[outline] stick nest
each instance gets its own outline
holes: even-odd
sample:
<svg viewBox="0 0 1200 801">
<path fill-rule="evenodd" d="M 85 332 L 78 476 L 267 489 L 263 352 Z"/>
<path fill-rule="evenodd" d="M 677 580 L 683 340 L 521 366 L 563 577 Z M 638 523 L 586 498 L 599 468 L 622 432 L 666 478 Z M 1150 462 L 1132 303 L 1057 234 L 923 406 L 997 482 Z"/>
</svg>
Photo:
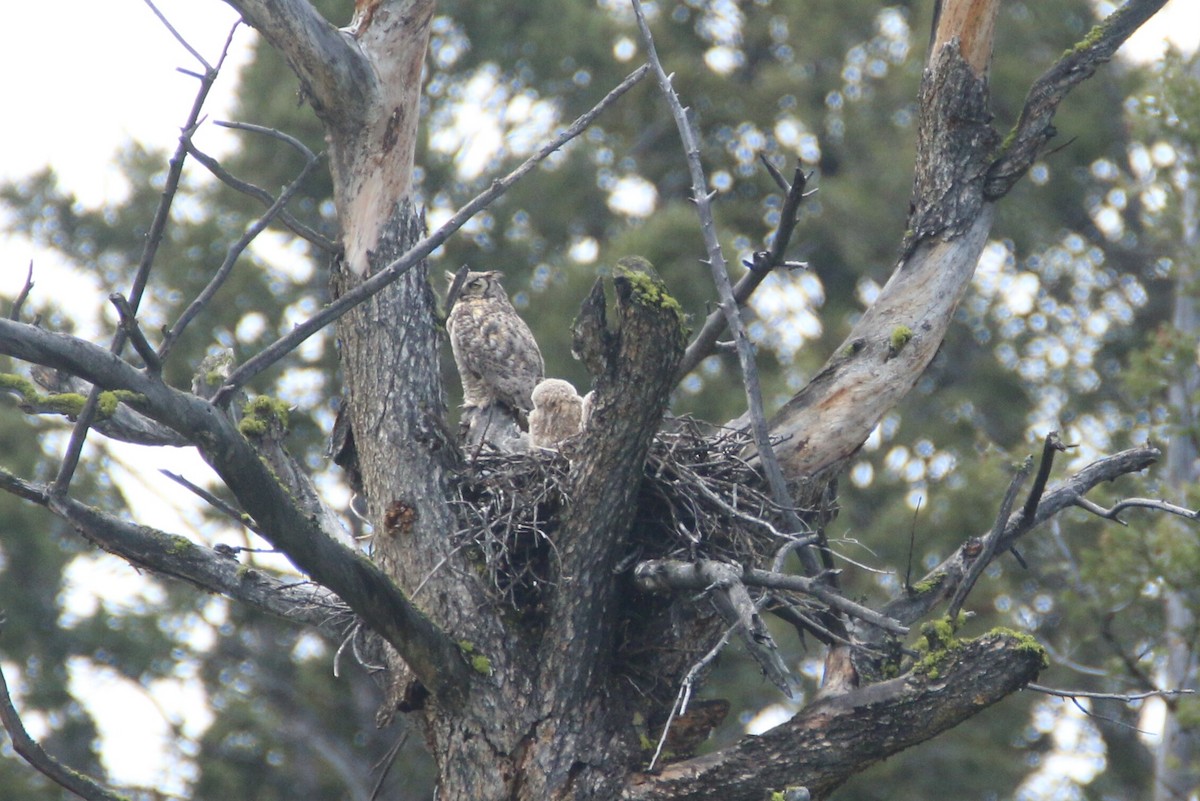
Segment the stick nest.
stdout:
<svg viewBox="0 0 1200 801">
<path fill-rule="evenodd" d="M 809 532 L 788 533 L 779 528 L 779 507 L 759 489 L 762 483 L 759 473 L 742 456 L 751 440 L 748 434 L 683 417 L 655 438 L 647 459 L 624 568 L 639 560 L 659 558 L 716 559 L 754 566 L 769 566 L 773 555 L 790 541 Z M 497 600 L 523 612 L 536 608 L 544 591 L 558 579 L 555 539 L 560 512 L 569 504 L 572 478 L 570 461 L 558 451 L 536 450 L 524 454 L 479 453 L 473 468 L 457 485 L 454 506 L 460 525 L 454 536 L 456 548 L 466 549 L 473 565 L 485 576 Z"/>
</svg>

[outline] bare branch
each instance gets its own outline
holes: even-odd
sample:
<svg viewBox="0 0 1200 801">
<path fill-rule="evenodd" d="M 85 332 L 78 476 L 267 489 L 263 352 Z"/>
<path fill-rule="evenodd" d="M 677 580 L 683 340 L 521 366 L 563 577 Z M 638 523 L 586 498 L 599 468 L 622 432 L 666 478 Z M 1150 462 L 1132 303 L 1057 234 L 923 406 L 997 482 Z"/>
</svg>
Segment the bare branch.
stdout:
<svg viewBox="0 0 1200 801">
<path fill-rule="evenodd" d="M 772 237 L 770 250 L 756 252 L 752 261 L 747 262 L 748 271 L 733 288 L 733 298 L 740 309 L 772 270 L 785 264 L 784 255 L 796 223 L 800 202 L 814 192 L 804 192 L 811 173 L 805 175 L 801 167 L 797 166 L 791 185 L 765 157 L 760 157 L 762 162 L 785 193 L 785 197 L 778 226 Z M 678 375 L 681 379 L 693 370 L 722 344 L 717 340 L 727 327 L 727 321 L 723 309 L 718 309 L 710 313 L 686 350 Z"/>
<path fill-rule="evenodd" d="M 224 260 L 200 294 L 193 300 L 170 329 L 166 331 L 158 352 L 158 359 L 165 361 L 186 327 L 211 301 L 232 272 L 234 265 L 243 252 L 286 206 L 308 176 L 319 162 L 319 158 L 295 138 L 270 129 L 242 124 L 224 123 L 226 127 L 242 128 L 267 133 L 289 143 L 305 156 L 306 162 L 298 175 L 289 183 L 266 211 L 250 225 L 240 238 L 229 247 Z"/>
<path fill-rule="evenodd" d="M 1017 123 L 1007 139 L 1002 154 L 989 166 L 984 192 L 986 199 L 994 200 L 1006 195 L 1038 157 L 1042 148 L 1056 133 L 1051 123 L 1059 105 L 1071 89 L 1091 76 L 1100 65 L 1110 60 L 1120 46 L 1144 23 L 1165 5 L 1166 0 L 1129 0 L 1092 29 L 1084 39 L 1068 51 L 1032 85 Z"/>
<path fill-rule="evenodd" d="M 996 631 L 961 644 L 937 670 L 936 678 L 916 672 L 814 702 L 790 720 L 761 735 L 742 738 L 733 746 L 696 758 L 665 765 L 657 774 L 634 774 L 620 797 L 626 801 L 698 801 L 702 798 L 761 799 L 764 787 L 805 786 L 820 799 L 868 765 L 937 735 L 1011 694 L 1035 678 L 1042 666 L 1043 653 L 1026 647 L 1013 636 Z M 887 733 L 868 754 L 862 751 L 861 730 L 875 726 L 886 727 Z"/>
<path fill-rule="evenodd" d="M 165 234 L 171 208 L 178 190 L 187 151 L 187 141 L 199 123 L 203 106 L 225 60 L 232 38 L 232 31 L 216 66 L 206 69 L 200 80 L 200 84 L 174 154 L 170 161 L 162 195 L 146 237 L 146 241 L 128 297 L 130 313 L 136 315 L 159 247 Z M 65 495 L 77 466 L 88 431 L 95 418 L 99 399 L 99 388 L 94 387 L 88 398 L 72 432 L 57 476 L 50 489 L 55 495 Z M 126 343 L 126 331 L 119 327 L 113 338 L 110 352 L 120 355 Z"/>
<path fill-rule="evenodd" d="M 270 207 L 275 203 L 276 198 L 266 190 L 242 180 L 225 170 L 216 159 L 201 151 L 189 140 L 188 153 L 219 180 L 237 191 L 252 197 Z M 327 254 L 334 254 L 337 250 L 337 245 L 297 218 L 284 208 L 278 215 L 280 223 L 299 236 Z"/>
<path fill-rule="evenodd" d="M 1018 538 L 1065 509 L 1078 504 L 1083 495 L 1099 484 L 1147 468 L 1159 458 L 1160 452 L 1153 448 L 1135 448 L 1097 460 L 1043 494 L 1032 521 L 1025 520 L 1019 512 L 1009 517 L 997 542 L 993 556 L 1012 547 Z M 941 563 L 926 574 L 919 584 L 928 587 L 928 591 L 908 593 L 888 603 L 882 610 L 883 614 L 909 625 L 931 613 L 934 608 L 952 597 L 969 569 L 980 559 L 980 539 L 973 536 Z"/>
<path fill-rule="evenodd" d="M 140 411 L 183 435 L 199 449 L 244 508 L 262 527 L 265 537 L 306 574 L 338 594 L 371 627 L 401 652 L 429 690 L 453 702 L 477 676 L 466 664 L 456 643 L 417 608 L 377 565 L 333 540 L 307 510 L 301 507 L 225 414 L 204 399 L 174 389 L 133 367 L 109 351 L 80 339 L 0 318 L 0 353 L 67 371 L 85 378 L 101 389 L 125 389 L 143 396 L 136 405 Z M 66 503 L 68 499 L 58 495 L 55 502 Z"/>
<path fill-rule="evenodd" d="M 339 641 L 350 616 L 348 606 L 327 589 L 307 582 L 279 578 L 259 570 L 249 570 L 236 559 L 199 545 L 184 537 L 132 523 L 69 498 L 51 499 L 45 486 L 25 481 L 0 470 L 0 489 L 46 508 L 70 524 L 89 541 L 135 566 L 162 576 L 185 581 L 205 591 L 226 596 L 270 615 L 316 628 L 333 641 Z"/>
<path fill-rule="evenodd" d="M 949 618 L 956 621 L 963 602 L 985 569 L 995 555 L 999 541 L 1009 521 L 1012 507 L 1020 490 L 1032 469 L 1032 459 L 1028 457 L 1014 475 L 1002 501 L 992 529 L 985 538 L 978 554 L 970 565 L 952 597 L 948 610 Z M 1042 460 L 1044 464 L 1049 460 Z M 1032 520 L 1032 513 L 1028 519 Z M 1036 500 L 1033 505 L 1036 509 Z"/>
<path fill-rule="evenodd" d="M 73 794 L 89 801 L 125 801 L 124 797 L 107 789 L 92 779 L 77 771 L 63 765 L 52 757 L 28 734 L 12 701 L 4 674 L 0 668 L 0 719 L 11 738 L 13 749 L 34 768 Z"/>
<path fill-rule="evenodd" d="M 34 285 L 33 278 L 33 261 L 30 260 L 26 278 L 24 283 L 17 297 L 14 301 L 10 310 L 9 319 L 19 321 L 21 312 L 24 304 L 27 300 Z"/>
<path fill-rule="evenodd" d="M 1127 703 L 1131 703 L 1151 698 L 1171 698 L 1186 695 L 1194 695 L 1197 690 L 1190 689 L 1156 690 L 1127 694 L 1098 692 L 1079 690 L 1061 690 L 1034 683 L 1030 683 L 1024 688 L 1029 690 L 1052 696 L 1071 699 L 1082 698 L 1105 700 L 1113 700 Z"/>
<path fill-rule="evenodd" d="M 715 227 L 711 206 L 711 199 L 700 158 L 699 144 L 683 107 L 659 58 L 639 0 L 631 0 L 642 40 L 659 85 L 675 120 L 684 148 L 692 182 L 693 200 L 696 205 L 707 250 L 707 262 L 718 293 L 720 309 L 735 341 L 747 399 L 752 431 L 760 462 L 773 498 L 780 508 L 789 528 L 796 532 L 803 530 L 803 524 L 792 508 L 792 501 L 785 478 L 774 453 L 764 411 L 753 346 L 748 336 L 735 299 Z M 812 547 L 805 547 L 797 551 L 810 577 L 821 572 L 820 561 Z"/>
<path fill-rule="evenodd" d="M 202 66 L 205 72 L 210 72 L 213 68 L 195 48 L 186 40 L 151 0 L 144 0 L 145 3 L 168 31 L 184 49 L 188 51 Z M 233 34 L 237 27 L 236 23 L 227 38 L 232 38 Z"/>
<path fill-rule="evenodd" d="M 791 575 L 758 569 L 746 568 L 740 571 L 740 581 L 747 585 L 798 592 L 813 596 L 833 608 L 892 633 L 906 636 L 908 628 L 896 620 L 844 597 L 819 581 L 808 577 Z M 640 587 L 648 591 L 682 590 L 691 591 L 706 590 L 714 583 L 713 576 L 729 566 L 709 560 L 686 562 L 674 560 L 648 560 L 636 566 L 635 575 Z"/>
<path fill-rule="evenodd" d="M 222 403 L 235 391 L 259 373 L 268 368 L 322 328 L 338 319 L 352 308 L 374 295 L 398 279 L 438 247 L 475 215 L 493 202 L 547 157 L 587 129 L 594 119 L 645 76 L 649 67 L 643 66 L 633 72 L 598 103 L 517 168 L 490 186 L 462 207 L 434 233 L 425 237 L 407 252 L 328 305 L 320 312 L 297 326 L 290 332 L 262 350 L 235 370 L 214 398 L 214 402 Z"/>
<path fill-rule="evenodd" d="M 790 673 L 778 653 L 778 648 L 758 613 L 758 609 L 745 588 L 741 569 L 734 565 L 713 560 L 701 560 L 691 563 L 669 560 L 654 560 L 640 563 L 634 570 L 635 583 L 643 590 L 660 592 L 672 589 L 700 590 L 710 595 L 718 612 L 729 626 L 738 631 L 748 651 L 759 664 L 766 676 L 789 698 L 794 697 L 789 683 Z"/>
<path fill-rule="evenodd" d="M 158 472 L 188 490 L 207 503 L 215 509 L 249 530 L 261 534 L 261 530 L 253 520 L 240 510 L 181 475 L 162 468 Z"/>
<path fill-rule="evenodd" d="M 113 293 L 108 297 L 118 312 L 121 328 L 124 332 L 138 354 L 143 360 L 148 370 L 152 373 L 157 374 L 161 372 L 161 361 L 141 330 L 134 312 L 127 299 L 120 293 Z"/>
<path fill-rule="evenodd" d="M 1192 510 L 1161 500 L 1142 498 L 1130 498 L 1122 500 L 1107 509 L 1085 498 L 1077 498 L 1073 504 L 1100 517 L 1125 525 L 1128 525 L 1118 517 L 1120 512 L 1128 508 L 1146 508 L 1180 516 L 1192 520 L 1200 520 L 1200 510 Z"/>
</svg>

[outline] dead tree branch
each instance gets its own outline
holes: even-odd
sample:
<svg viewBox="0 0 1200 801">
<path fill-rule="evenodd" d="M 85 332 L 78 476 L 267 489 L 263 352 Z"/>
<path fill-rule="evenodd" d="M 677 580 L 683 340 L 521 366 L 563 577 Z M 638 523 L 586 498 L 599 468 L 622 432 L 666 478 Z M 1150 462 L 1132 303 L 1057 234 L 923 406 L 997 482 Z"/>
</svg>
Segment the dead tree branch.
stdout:
<svg viewBox="0 0 1200 801">
<path fill-rule="evenodd" d="M 0 489 L 46 508 L 75 528 L 86 540 L 136 566 L 158 575 L 187 582 L 207 592 L 223 595 L 273 616 L 315 628 L 333 642 L 340 640 L 351 617 L 349 608 L 332 591 L 311 583 L 281 578 L 256 569 L 248 569 L 235 558 L 196 544 L 187 538 L 133 523 L 69 498 L 51 498 L 45 485 L 26 481 L 0 470 Z"/>
<path fill-rule="evenodd" d="M 200 122 L 203 106 L 229 51 L 235 26 L 228 36 L 216 65 L 211 67 L 200 57 L 200 62 L 205 68 L 203 74 L 199 76 L 200 85 L 169 166 L 162 195 L 146 237 L 146 242 L 127 298 L 131 314 L 136 315 L 159 247 L 164 237 L 172 205 L 178 190 L 187 151 L 186 142 Z M 100 390 L 94 386 L 78 418 L 63 456 L 58 474 L 50 489 L 53 494 L 61 496 L 66 493 L 78 463 L 87 434 L 97 412 Z M 125 347 L 127 334 L 123 328 L 118 328 L 113 338 L 111 352 L 119 356 Z"/>
<path fill-rule="evenodd" d="M 674 118 L 683 144 L 692 182 L 693 200 L 696 205 L 707 250 L 707 263 L 718 292 L 719 304 L 727 325 L 734 337 L 745 390 L 753 435 L 763 472 L 772 495 L 793 535 L 800 536 L 806 528 L 794 510 L 792 498 L 772 445 L 764 411 L 753 345 L 750 340 L 740 315 L 717 234 L 711 204 L 714 193 L 709 192 L 700 156 L 699 142 L 684 109 L 659 58 L 639 0 L 633 0 L 632 4 L 638 23 L 640 34 L 659 85 Z M 812 547 L 804 547 L 797 551 L 808 575 L 815 576 L 821 573 L 821 561 Z"/>
<path fill-rule="evenodd" d="M 332 590 L 407 659 L 430 691 L 450 699 L 460 697 L 475 676 L 463 659 L 457 644 L 429 620 L 379 567 L 335 541 L 320 526 L 320 522 L 301 507 L 230 420 L 209 402 L 172 388 L 136 369 L 109 351 L 75 337 L 49 332 L 26 324 L 0 319 L 0 352 L 25 361 L 59 369 L 86 379 L 100 389 L 123 389 L 142 396 L 135 405 L 139 411 L 184 436 L 199 449 L 244 508 L 263 529 L 264 537 L 305 573 Z M 50 489 L 46 492 L 64 501 Z"/>
<path fill-rule="evenodd" d="M 909 629 L 897 621 L 844 597 L 824 584 L 811 578 L 752 568 L 738 570 L 738 580 L 747 585 L 802 593 L 816 598 L 834 609 L 894 634 L 905 635 Z M 668 590 L 693 592 L 707 589 L 723 577 L 725 568 L 732 566 L 707 560 L 688 562 L 673 560 L 649 560 L 639 564 L 635 570 L 635 577 L 641 587 L 647 591 L 663 592 Z"/>
<path fill-rule="evenodd" d="M 235 190 L 258 200 L 268 207 L 274 205 L 276 198 L 268 191 L 236 177 L 223 168 L 218 160 L 200 150 L 189 140 L 188 154 L 207 169 L 214 177 Z M 278 216 L 279 222 L 297 235 L 327 254 L 334 254 L 337 250 L 336 243 L 328 239 L 284 209 Z"/>
<path fill-rule="evenodd" d="M 765 278 L 776 268 L 784 265 L 785 252 L 796 224 L 800 202 L 812 192 L 804 192 L 811 174 L 805 175 L 801 167 L 797 167 L 790 185 L 766 158 L 762 157 L 763 163 L 783 190 L 785 198 L 780 214 L 780 221 L 772 238 L 770 250 L 756 252 L 752 261 L 746 261 L 748 271 L 733 288 L 733 298 L 740 309 Z M 727 328 L 727 321 L 723 309 L 717 309 L 708 315 L 686 350 L 677 376 L 681 379 L 697 367 L 701 362 L 715 351 L 718 338 Z"/>
<path fill-rule="evenodd" d="M 105 788 L 97 782 L 81 773 L 63 765 L 52 757 L 28 734 L 12 701 L 4 674 L 0 668 L 0 721 L 9 734 L 14 751 L 40 772 L 73 794 L 88 801 L 124 801 L 124 797 Z"/>
<path fill-rule="evenodd" d="M 22 309 L 30 294 L 34 285 L 33 278 L 33 261 L 31 260 L 28 267 L 26 278 L 18 295 L 11 307 L 9 314 L 9 319 L 19 321 Z"/>
<path fill-rule="evenodd" d="M 1153 448 L 1134 448 L 1093 462 L 1043 495 L 1032 520 L 1025 520 L 1019 512 L 1009 516 L 997 541 L 993 556 L 1012 547 L 1020 537 L 1069 507 L 1077 505 L 1086 493 L 1099 484 L 1146 469 L 1158 459 L 1160 452 Z M 928 591 L 907 594 L 890 602 L 881 610 L 883 614 L 909 625 L 929 615 L 936 607 L 952 598 L 966 575 L 979 557 L 981 550 L 979 538 L 972 537 L 941 563 L 926 574 L 919 585 L 928 587 Z"/>
<path fill-rule="evenodd" d="M 1057 133 L 1051 123 L 1059 106 L 1071 89 L 1091 76 L 1101 64 L 1108 62 L 1123 43 L 1144 23 L 1165 5 L 1166 0 L 1128 0 L 1092 29 L 1084 39 L 1069 50 L 1032 85 L 1017 124 L 1006 139 L 1003 151 L 987 170 L 984 194 L 988 200 L 996 200 L 1007 194 L 1036 160 L 1045 144 Z"/>
<path fill-rule="evenodd" d="M 1012 507 L 1020 490 L 1032 469 L 1032 460 L 1027 458 L 1015 473 L 1003 498 L 993 527 L 983 540 L 980 551 L 966 572 L 954 593 L 949 604 L 948 614 L 952 621 L 956 621 L 963 602 L 994 556 L 1000 539 L 1010 518 Z"/>
<path fill-rule="evenodd" d="M 700 801 L 716 797 L 731 801 L 761 801 L 764 787 L 806 786 L 815 798 L 822 798 L 864 767 L 938 735 L 1011 694 L 1035 678 L 1044 665 L 1044 652 L 1025 647 L 1019 639 L 1007 634 L 996 632 L 957 645 L 938 666 L 937 677 L 915 672 L 813 703 L 787 722 L 757 737 L 745 737 L 734 745 L 711 754 L 667 765 L 656 775 L 634 774 L 621 797 L 627 801 Z M 884 726 L 889 736 L 868 740 L 861 737 L 861 731 Z"/>
<path fill-rule="evenodd" d="M 252 126 L 244 124 L 224 123 L 226 127 L 236 128 L 268 134 L 289 144 L 300 152 L 306 162 L 296 177 L 288 184 L 265 212 L 249 226 L 242 236 L 229 247 L 222 263 L 204 288 L 182 313 L 173 326 L 165 332 L 157 355 L 160 362 L 165 360 L 190 322 L 207 307 L 231 273 L 235 264 L 245 250 L 271 223 L 284 209 L 319 162 L 320 158 L 295 138 L 261 126 Z"/>
</svg>

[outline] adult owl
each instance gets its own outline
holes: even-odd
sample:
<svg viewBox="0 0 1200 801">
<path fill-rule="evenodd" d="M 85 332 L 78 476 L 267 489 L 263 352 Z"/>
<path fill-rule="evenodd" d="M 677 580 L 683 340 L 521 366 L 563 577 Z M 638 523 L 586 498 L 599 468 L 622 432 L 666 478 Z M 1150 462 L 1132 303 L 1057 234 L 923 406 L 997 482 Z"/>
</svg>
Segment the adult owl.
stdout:
<svg viewBox="0 0 1200 801">
<path fill-rule="evenodd" d="M 556 448 L 567 439 L 580 433 L 583 426 L 583 400 L 572 385 L 564 380 L 551 378 L 541 381 L 534 389 L 532 395 L 533 409 L 529 416 L 529 432 L 532 446 L 544 448 Z"/>
<path fill-rule="evenodd" d="M 533 408 L 532 391 L 544 375 L 543 358 L 530 329 L 517 313 L 500 283 L 501 271 L 468 272 L 447 320 L 447 329 L 463 389 L 463 409 L 470 414 L 500 405 L 524 428 L 527 414 Z"/>
</svg>

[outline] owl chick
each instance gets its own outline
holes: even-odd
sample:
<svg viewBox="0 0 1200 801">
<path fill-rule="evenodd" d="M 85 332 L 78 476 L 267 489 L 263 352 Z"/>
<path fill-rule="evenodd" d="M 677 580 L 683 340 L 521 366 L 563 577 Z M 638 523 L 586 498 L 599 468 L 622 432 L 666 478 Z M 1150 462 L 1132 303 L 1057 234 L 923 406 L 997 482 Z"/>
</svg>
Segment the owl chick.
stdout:
<svg viewBox="0 0 1200 801">
<path fill-rule="evenodd" d="M 583 425 L 583 400 L 568 381 L 552 378 L 541 381 L 534 389 L 532 395 L 533 409 L 529 416 L 529 429 L 531 444 L 535 447 L 556 448 L 567 439 L 580 433 Z"/>
<path fill-rule="evenodd" d="M 460 293 L 450 312 L 446 323 L 453 353 L 462 383 L 464 409 L 474 412 L 500 404 L 524 427 L 526 415 L 533 408 L 532 391 L 544 374 L 543 360 L 537 343 L 527 324 L 520 318 L 500 283 L 501 271 L 468 272 Z"/>
</svg>

